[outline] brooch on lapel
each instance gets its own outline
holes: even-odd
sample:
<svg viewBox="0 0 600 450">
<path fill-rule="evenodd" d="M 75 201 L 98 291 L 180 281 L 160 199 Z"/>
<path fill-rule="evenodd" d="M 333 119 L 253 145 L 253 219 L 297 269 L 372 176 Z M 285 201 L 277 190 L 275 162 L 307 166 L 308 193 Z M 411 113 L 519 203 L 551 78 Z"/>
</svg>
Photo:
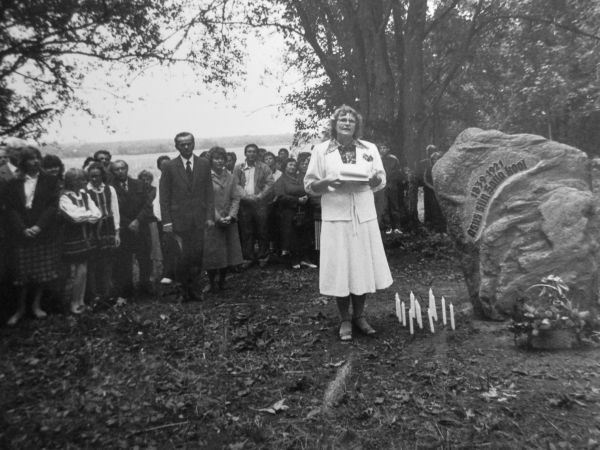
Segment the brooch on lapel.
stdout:
<svg viewBox="0 0 600 450">
<path fill-rule="evenodd" d="M 373 160 L 373 156 L 372 156 L 368 154 L 363 154 L 363 158 L 368 162 L 374 161 Z"/>
</svg>

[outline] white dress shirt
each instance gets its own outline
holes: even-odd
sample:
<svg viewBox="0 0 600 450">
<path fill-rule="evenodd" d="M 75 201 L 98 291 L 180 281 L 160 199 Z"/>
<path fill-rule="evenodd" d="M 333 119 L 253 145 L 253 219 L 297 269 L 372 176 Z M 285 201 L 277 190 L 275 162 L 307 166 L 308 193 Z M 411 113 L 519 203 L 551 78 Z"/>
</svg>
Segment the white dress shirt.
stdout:
<svg viewBox="0 0 600 450">
<path fill-rule="evenodd" d="M 186 159 L 181 155 L 179 156 L 183 164 L 184 170 L 187 170 L 187 162 L 189 161 L 192 172 L 193 172 L 194 166 L 194 159 L 193 155 L 188 159 Z"/>
<path fill-rule="evenodd" d="M 31 209 L 36 187 L 38 182 L 39 174 L 33 176 L 25 175 L 24 187 L 25 199 L 25 206 L 27 209 Z"/>
<path fill-rule="evenodd" d="M 246 178 L 246 182 L 244 187 L 244 191 L 246 195 L 255 195 L 255 166 L 250 166 L 246 164 L 242 169 Z"/>
</svg>

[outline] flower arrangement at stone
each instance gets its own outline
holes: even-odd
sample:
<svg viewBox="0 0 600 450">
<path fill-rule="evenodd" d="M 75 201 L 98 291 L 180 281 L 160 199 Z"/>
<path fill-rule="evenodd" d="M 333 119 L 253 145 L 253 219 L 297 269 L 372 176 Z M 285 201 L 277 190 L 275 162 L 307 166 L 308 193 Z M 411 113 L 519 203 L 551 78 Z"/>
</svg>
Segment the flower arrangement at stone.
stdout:
<svg viewBox="0 0 600 450">
<path fill-rule="evenodd" d="M 586 342 L 600 342 L 600 318 L 597 313 L 589 310 L 582 310 L 568 298 L 569 288 L 559 276 L 550 275 L 541 279 L 541 283 L 530 286 L 527 291 L 538 292 L 538 295 L 529 295 L 519 300 L 510 328 L 514 335 L 516 344 L 541 349 L 548 349 L 571 348 Z"/>
</svg>

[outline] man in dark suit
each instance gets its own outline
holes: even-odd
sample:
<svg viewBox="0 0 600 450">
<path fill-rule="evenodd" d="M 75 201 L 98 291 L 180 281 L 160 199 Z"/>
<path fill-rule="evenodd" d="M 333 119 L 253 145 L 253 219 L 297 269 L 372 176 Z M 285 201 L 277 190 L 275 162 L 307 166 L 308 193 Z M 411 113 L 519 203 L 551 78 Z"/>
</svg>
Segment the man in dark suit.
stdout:
<svg viewBox="0 0 600 450">
<path fill-rule="evenodd" d="M 160 202 L 163 227 L 163 233 L 173 233 L 176 239 L 181 242 L 182 258 L 178 272 L 178 277 L 183 286 L 183 293 L 185 301 L 202 300 L 202 292 L 200 283 L 205 227 L 214 225 L 214 196 L 209 162 L 204 158 L 199 158 L 193 154 L 195 143 L 193 134 L 183 131 L 175 136 L 175 146 L 180 153 L 179 157 L 172 159 L 165 164 L 160 181 Z"/>
<path fill-rule="evenodd" d="M 140 291 L 147 293 L 151 292 L 150 276 L 152 267 L 150 256 L 151 250 L 151 244 L 144 234 L 140 232 L 142 226 L 153 220 L 152 200 L 149 192 L 144 182 L 128 177 L 128 166 L 125 161 L 119 160 L 112 165 L 113 175 L 112 184 L 116 191 L 119 205 L 120 219 L 120 230 L 121 243 L 115 254 L 115 262 L 113 271 L 115 287 L 119 296 L 126 297 L 130 296 L 134 293 L 133 278 L 133 255 L 139 264 Z"/>
<path fill-rule="evenodd" d="M 10 274 L 11 249 L 6 208 L 6 189 L 8 184 L 15 176 L 9 165 L 9 157 L 12 155 L 7 145 L 0 144 L 0 256 L 0 286 L 0 298 L 10 298 L 15 296 L 11 285 Z M 4 304 L 0 306 L 0 316 L 4 316 L 6 305 Z M 13 162 L 18 162 L 14 158 Z"/>
</svg>

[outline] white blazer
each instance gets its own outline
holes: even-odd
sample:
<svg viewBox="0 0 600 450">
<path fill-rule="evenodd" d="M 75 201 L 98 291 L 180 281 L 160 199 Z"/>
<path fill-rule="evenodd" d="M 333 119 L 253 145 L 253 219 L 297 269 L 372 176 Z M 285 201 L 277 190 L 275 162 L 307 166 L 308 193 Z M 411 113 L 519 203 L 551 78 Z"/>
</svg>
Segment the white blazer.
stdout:
<svg viewBox="0 0 600 450">
<path fill-rule="evenodd" d="M 371 177 L 377 174 L 382 181 L 378 186 L 372 188 L 367 184 L 346 184 L 336 189 L 330 187 L 328 192 L 320 194 L 311 189 L 313 183 L 329 176 L 339 177 L 340 171 L 344 166 L 338 149 L 339 143 L 333 139 L 319 144 L 314 147 L 304 181 L 305 191 L 312 195 L 322 195 L 321 208 L 321 216 L 323 221 L 351 221 L 354 213 L 360 224 L 377 218 L 373 193 L 384 188 L 386 183 L 385 171 L 376 145 L 366 141 L 359 140 L 355 141 L 356 149 L 356 165 L 365 170 Z"/>
</svg>

